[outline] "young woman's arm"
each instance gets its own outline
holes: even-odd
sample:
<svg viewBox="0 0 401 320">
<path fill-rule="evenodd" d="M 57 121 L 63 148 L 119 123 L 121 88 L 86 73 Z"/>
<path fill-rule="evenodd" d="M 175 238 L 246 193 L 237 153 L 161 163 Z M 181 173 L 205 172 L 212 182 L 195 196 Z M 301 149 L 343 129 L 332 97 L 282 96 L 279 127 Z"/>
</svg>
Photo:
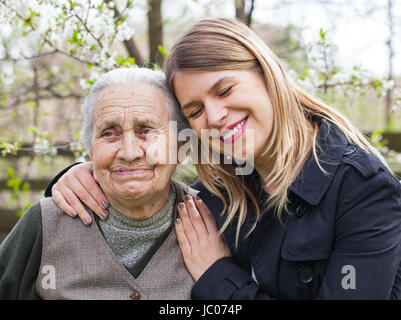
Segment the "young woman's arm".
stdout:
<svg viewBox="0 0 401 320">
<path fill-rule="evenodd" d="M 82 221 L 87 225 L 92 224 L 92 219 L 90 215 L 84 207 L 83 204 L 87 205 L 90 209 L 102 219 L 106 219 L 108 216 L 107 210 L 105 210 L 108 206 L 108 202 L 106 197 L 94 179 L 93 174 L 92 166 L 91 162 L 84 162 L 86 163 L 75 164 L 63 170 L 54 178 L 46 189 L 45 196 L 51 196 L 59 208 L 72 217 L 79 216 Z"/>
</svg>

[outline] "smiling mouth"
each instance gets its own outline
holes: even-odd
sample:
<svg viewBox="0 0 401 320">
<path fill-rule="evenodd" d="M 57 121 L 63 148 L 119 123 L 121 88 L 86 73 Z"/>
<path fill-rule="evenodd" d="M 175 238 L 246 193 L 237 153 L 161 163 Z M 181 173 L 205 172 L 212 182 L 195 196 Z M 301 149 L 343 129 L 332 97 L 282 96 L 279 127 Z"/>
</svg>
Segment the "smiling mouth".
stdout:
<svg viewBox="0 0 401 320">
<path fill-rule="evenodd" d="M 243 132 L 245 129 L 247 123 L 248 117 L 249 116 L 247 116 L 236 124 L 229 126 L 230 130 L 225 130 L 225 132 L 224 134 L 220 136 L 220 139 L 226 143 L 231 142 L 232 142 L 238 138 Z"/>
<path fill-rule="evenodd" d="M 120 175 L 140 175 L 147 172 L 153 170 L 149 168 L 120 168 L 118 169 L 113 171 L 115 174 Z"/>
</svg>

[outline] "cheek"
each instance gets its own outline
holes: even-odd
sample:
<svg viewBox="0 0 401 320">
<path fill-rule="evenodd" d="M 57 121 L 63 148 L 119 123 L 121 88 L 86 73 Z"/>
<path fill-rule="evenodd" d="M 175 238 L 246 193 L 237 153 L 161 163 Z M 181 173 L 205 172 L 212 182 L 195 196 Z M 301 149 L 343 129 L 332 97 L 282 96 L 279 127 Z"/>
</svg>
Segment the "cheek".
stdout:
<svg viewBox="0 0 401 320">
<path fill-rule="evenodd" d="M 115 153 L 117 148 L 111 144 L 99 143 L 94 143 L 94 144 L 92 148 L 92 161 L 94 165 L 95 168 L 102 168 L 106 167 L 112 163 L 113 162 Z"/>
<path fill-rule="evenodd" d="M 168 159 L 167 158 L 167 153 L 168 155 L 167 149 L 168 147 L 167 138 L 163 136 L 155 139 L 151 141 L 146 141 L 143 143 L 143 147 L 146 155 L 146 161 L 150 164 L 166 164 Z"/>
<path fill-rule="evenodd" d="M 171 179 L 172 176 L 175 171 L 176 167 L 176 165 L 172 165 L 166 164 L 168 165 L 160 165 L 155 168 L 155 179 L 154 183 L 161 189 L 165 188 L 165 185 L 168 184 Z"/>
<path fill-rule="evenodd" d="M 198 137 L 201 137 L 201 130 L 203 129 L 207 129 L 207 120 L 205 116 L 203 114 L 202 116 L 196 119 L 193 119 L 188 121 L 191 127 Z"/>
</svg>

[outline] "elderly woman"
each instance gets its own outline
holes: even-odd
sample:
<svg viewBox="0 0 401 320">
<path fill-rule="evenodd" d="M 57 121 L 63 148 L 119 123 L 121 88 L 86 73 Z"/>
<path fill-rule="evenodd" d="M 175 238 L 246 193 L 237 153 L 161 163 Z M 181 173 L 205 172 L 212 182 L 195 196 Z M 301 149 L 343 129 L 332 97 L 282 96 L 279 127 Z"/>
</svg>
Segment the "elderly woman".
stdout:
<svg viewBox="0 0 401 320">
<path fill-rule="evenodd" d="M 168 130 L 170 120 L 176 120 L 181 126 L 187 123 L 177 111 L 178 106 L 168 91 L 163 73 L 146 69 L 137 68 L 115 70 L 104 75 L 96 82 L 84 104 L 83 140 L 93 163 L 93 172 L 97 182 L 109 199 L 108 220 L 102 220 L 91 214 L 95 222 L 89 228 L 63 214 L 51 198 L 44 199 L 30 207 L 0 247 L 0 299 L 189 299 L 193 281 L 184 265 L 174 229 L 177 205 L 186 193 L 194 191 L 184 185 L 171 180 L 177 165 L 161 160 L 169 154 L 169 148 L 176 139 Z"/>
</svg>

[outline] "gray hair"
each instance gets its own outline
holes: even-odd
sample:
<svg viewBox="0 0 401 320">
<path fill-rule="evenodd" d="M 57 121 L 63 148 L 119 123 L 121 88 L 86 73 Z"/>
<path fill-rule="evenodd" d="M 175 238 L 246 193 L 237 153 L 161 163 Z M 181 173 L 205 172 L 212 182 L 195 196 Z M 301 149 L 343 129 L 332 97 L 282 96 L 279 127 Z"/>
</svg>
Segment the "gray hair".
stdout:
<svg viewBox="0 0 401 320">
<path fill-rule="evenodd" d="M 125 85 L 137 82 L 145 83 L 162 89 L 167 99 L 167 107 L 169 112 L 170 120 L 175 120 L 177 123 L 177 133 L 186 128 L 190 127 L 187 120 L 181 111 L 178 101 L 175 98 L 170 92 L 167 83 L 166 78 L 163 72 L 141 67 L 134 67 L 130 68 L 121 68 L 113 70 L 102 75 L 95 83 L 92 87 L 88 96 L 85 100 L 82 111 L 83 113 L 82 137 L 85 148 L 89 151 L 92 146 L 92 129 L 93 113 L 96 100 L 98 93 L 109 86 L 116 85 Z"/>
</svg>

